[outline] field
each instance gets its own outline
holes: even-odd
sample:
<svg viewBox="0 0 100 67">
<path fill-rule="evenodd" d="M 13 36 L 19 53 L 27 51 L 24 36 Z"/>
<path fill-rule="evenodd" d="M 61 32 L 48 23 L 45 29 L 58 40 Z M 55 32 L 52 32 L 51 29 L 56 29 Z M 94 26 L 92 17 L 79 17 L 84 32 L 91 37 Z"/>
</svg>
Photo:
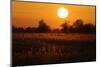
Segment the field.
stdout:
<svg viewBox="0 0 100 67">
<path fill-rule="evenodd" d="M 13 61 L 13 66 L 17 66 L 22 65 L 20 66 L 27 65 L 31 65 L 44 64 L 61 63 L 77 62 L 94 61 L 96 61 L 96 35 L 94 34 L 87 34 L 71 33 L 66 33 L 68 34 L 60 33 L 13 33 L 12 40 L 12 52 L 13 50 L 12 54 L 13 58 L 11 59 L 13 59 L 12 63 Z"/>
</svg>

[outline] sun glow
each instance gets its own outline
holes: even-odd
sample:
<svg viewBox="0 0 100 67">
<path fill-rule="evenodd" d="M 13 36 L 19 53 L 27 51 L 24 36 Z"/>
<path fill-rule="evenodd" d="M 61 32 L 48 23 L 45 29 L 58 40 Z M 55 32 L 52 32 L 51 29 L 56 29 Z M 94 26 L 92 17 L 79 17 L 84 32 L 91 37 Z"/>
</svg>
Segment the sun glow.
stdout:
<svg viewBox="0 0 100 67">
<path fill-rule="evenodd" d="M 68 10 L 66 8 L 62 7 L 57 10 L 57 14 L 59 18 L 66 18 L 68 15 Z"/>
</svg>

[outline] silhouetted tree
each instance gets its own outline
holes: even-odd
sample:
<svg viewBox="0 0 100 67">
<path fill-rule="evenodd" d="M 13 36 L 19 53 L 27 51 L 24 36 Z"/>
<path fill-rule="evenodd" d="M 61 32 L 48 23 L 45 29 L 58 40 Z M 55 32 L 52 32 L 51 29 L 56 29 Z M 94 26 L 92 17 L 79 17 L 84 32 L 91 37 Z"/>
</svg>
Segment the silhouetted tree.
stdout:
<svg viewBox="0 0 100 67">
<path fill-rule="evenodd" d="M 69 26 L 68 23 L 70 22 L 66 21 L 61 25 L 61 29 L 57 29 L 59 28 L 51 30 L 50 26 L 47 25 L 46 22 L 45 23 L 43 19 L 39 21 L 38 27 L 28 27 L 25 29 L 22 27 L 18 27 L 18 28 L 13 25 L 12 26 L 12 32 L 20 33 L 24 32 L 23 33 L 27 32 L 25 33 L 43 33 L 47 32 L 60 33 L 60 32 L 67 33 L 94 33 L 95 35 L 96 31 L 96 26 L 92 24 L 88 23 L 89 24 L 84 24 L 83 20 L 79 19 L 78 19 L 74 22 L 72 26 Z"/>
<path fill-rule="evenodd" d="M 92 24 L 85 24 L 84 27 L 84 32 L 87 33 L 96 33 L 96 27 Z"/>
<path fill-rule="evenodd" d="M 12 32 L 17 32 L 18 33 L 26 31 L 23 29 L 25 28 L 20 27 L 16 28 L 18 27 L 12 26 Z"/>
<path fill-rule="evenodd" d="M 61 30 L 57 28 L 58 29 L 53 29 L 52 32 L 55 33 L 60 33 L 61 31 Z"/>
<path fill-rule="evenodd" d="M 49 28 L 51 27 L 49 26 L 45 23 L 43 19 L 39 21 L 38 29 L 37 27 L 38 32 L 48 32 L 52 29 Z"/>
<path fill-rule="evenodd" d="M 61 25 L 62 28 L 61 31 L 65 33 L 69 32 L 68 27 L 68 25 L 66 21 L 64 21 L 66 22 Z"/>
<path fill-rule="evenodd" d="M 12 32 L 16 32 L 17 28 L 16 27 L 12 25 Z"/>
<path fill-rule="evenodd" d="M 77 19 L 73 24 L 73 26 L 76 32 L 82 32 L 83 30 L 83 25 L 84 27 L 83 20 L 79 19 Z"/>
<path fill-rule="evenodd" d="M 74 33 L 75 31 L 75 29 L 72 25 L 71 27 L 70 25 L 69 30 L 70 33 Z"/>
<path fill-rule="evenodd" d="M 24 32 L 24 28 L 20 27 L 18 29 L 17 27 L 17 32 Z"/>
<path fill-rule="evenodd" d="M 33 33 L 36 32 L 37 28 L 33 27 L 27 27 L 25 30 L 25 32 Z"/>
</svg>

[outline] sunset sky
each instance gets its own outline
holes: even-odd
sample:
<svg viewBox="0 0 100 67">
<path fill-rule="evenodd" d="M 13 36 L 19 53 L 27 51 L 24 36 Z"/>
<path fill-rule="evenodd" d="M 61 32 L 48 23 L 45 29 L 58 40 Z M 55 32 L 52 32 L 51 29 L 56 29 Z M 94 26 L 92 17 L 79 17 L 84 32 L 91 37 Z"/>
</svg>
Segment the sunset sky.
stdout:
<svg viewBox="0 0 100 67">
<path fill-rule="evenodd" d="M 30 27 L 37 27 L 39 20 L 44 19 L 44 21 L 45 21 L 47 25 L 49 25 L 53 28 L 60 28 L 60 25 L 66 21 L 64 20 L 69 21 L 68 23 L 69 25 L 73 24 L 74 21 L 78 19 L 82 19 L 84 22 L 85 23 L 90 23 L 95 24 L 95 6 L 83 6 L 77 5 L 59 4 L 43 3 L 26 2 L 14 2 L 13 0 L 12 5 L 12 24 L 17 27 L 25 27 L 23 28 Z M 61 7 L 63 7 L 67 9 L 68 11 L 68 16 L 65 18 L 60 18 L 57 14 L 57 10 Z"/>
</svg>

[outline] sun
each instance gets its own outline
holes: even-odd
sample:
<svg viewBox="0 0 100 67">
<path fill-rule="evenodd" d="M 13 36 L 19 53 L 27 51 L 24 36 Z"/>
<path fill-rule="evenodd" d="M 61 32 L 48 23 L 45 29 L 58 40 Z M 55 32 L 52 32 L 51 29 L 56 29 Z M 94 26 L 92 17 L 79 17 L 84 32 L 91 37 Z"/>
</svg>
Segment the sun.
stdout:
<svg viewBox="0 0 100 67">
<path fill-rule="evenodd" d="M 61 7 L 57 10 L 57 14 L 59 18 L 66 18 L 68 15 L 68 10 L 66 8 L 62 7 Z"/>
</svg>

